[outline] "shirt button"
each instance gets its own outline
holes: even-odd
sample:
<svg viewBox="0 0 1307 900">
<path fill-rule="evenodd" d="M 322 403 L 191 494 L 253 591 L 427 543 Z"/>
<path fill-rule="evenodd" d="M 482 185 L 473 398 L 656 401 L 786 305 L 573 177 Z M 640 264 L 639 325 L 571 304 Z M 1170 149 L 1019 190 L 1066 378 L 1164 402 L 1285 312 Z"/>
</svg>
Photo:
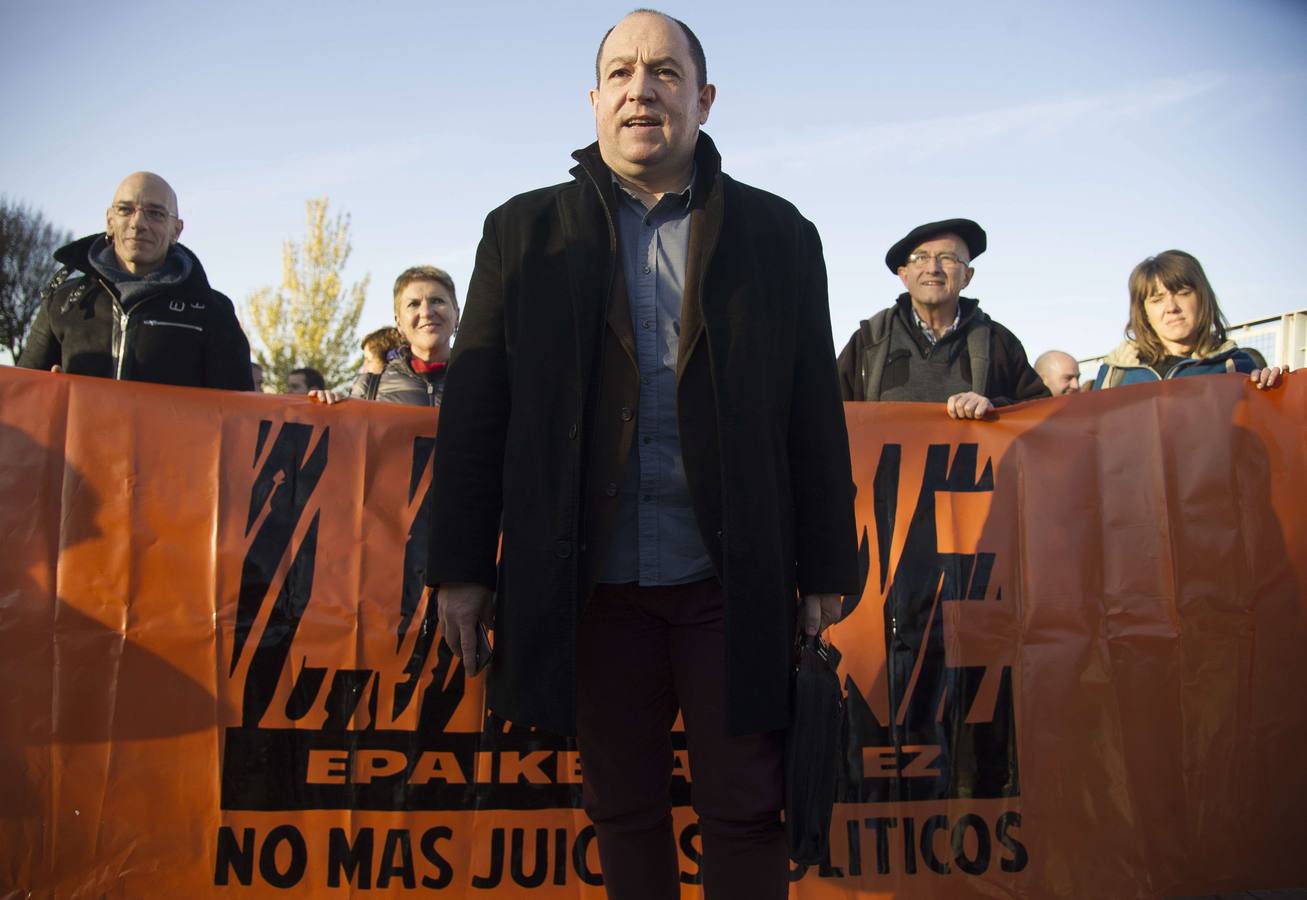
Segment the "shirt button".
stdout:
<svg viewBox="0 0 1307 900">
<path fill-rule="evenodd" d="M 650 274 L 651 272 L 651 267 L 647 265 L 643 267 L 643 273 L 646 274 Z"/>
<path fill-rule="evenodd" d="M 652 495 L 647 494 L 642 497 L 643 502 L 648 503 L 652 501 Z"/>
<path fill-rule="evenodd" d="M 652 443 L 653 439 L 652 436 L 643 436 L 642 441 L 645 445 Z"/>
<path fill-rule="evenodd" d="M 652 327 L 652 323 L 650 319 L 645 319 L 641 321 L 641 327 L 645 330 L 650 330 Z"/>
<path fill-rule="evenodd" d="M 608 497 L 612 497 L 616 496 L 618 489 L 617 484 L 609 482 L 605 489 L 605 493 Z"/>
<path fill-rule="evenodd" d="M 652 382 L 648 376 L 642 376 L 640 380 L 640 384 L 647 386 Z"/>
<path fill-rule="evenodd" d="M 621 420 L 625 422 L 629 421 L 634 417 L 631 409 L 627 407 L 623 407 L 620 411 L 619 415 Z"/>
</svg>

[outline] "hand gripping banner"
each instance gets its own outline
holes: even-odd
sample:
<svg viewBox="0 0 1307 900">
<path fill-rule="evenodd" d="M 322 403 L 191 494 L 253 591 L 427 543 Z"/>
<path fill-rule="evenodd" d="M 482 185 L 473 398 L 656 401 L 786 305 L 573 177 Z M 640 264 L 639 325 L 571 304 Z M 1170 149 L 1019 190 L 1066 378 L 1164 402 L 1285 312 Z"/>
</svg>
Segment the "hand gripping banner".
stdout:
<svg viewBox="0 0 1307 900">
<path fill-rule="evenodd" d="M 0 368 L 0 897 L 403 896 L 574 898 L 603 896 L 597 846 L 578 801 L 584 765 L 572 742 L 485 716 L 481 678 L 467 680 L 440 640 L 422 577 L 436 417 L 429 411 L 352 401 L 329 408 L 298 399 L 152 386 Z M 990 422 L 952 422 L 936 404 L 848 404 L 864 585 L 831 635 L 843 654 L 847 736 L 828 861 L 792 871 L 792 897 L 1155 897 L 1307 885 L 1301 860 L 1307 793 L 1307 380 L 1294 375 L 1285 387 L 1262 393 L 1230 375 L 1027 403 Z M 700 842 L 689 801 L 693 775 L 681 748 L 673 785 L 684 897 L 698 897 Z"/>
</svg>

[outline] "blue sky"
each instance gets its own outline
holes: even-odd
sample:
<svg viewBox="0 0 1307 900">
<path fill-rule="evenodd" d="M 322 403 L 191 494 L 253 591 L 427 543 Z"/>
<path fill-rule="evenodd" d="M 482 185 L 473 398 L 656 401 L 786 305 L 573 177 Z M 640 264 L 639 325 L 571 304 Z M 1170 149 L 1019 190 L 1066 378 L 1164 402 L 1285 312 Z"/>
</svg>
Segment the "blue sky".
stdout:
<svg viewBox="0 0 1307 900">
<path fill-rule="evenodd" d="M 968 292 L 1023 340 L 1031 356 L 1056 345 L 1084 358 L 1117 344 L 1126 316 L 1126 277 L 1143 257 L 1177 246 L 1203 261 L 1228 317 L 1235 322 L 1307 307 L 1307 280 L 1301 275 L 1307 202 L 1307 3 L 1302 0 L 994 3 L 704 3 L 665 7 L 691 24 L 705 45 L 717 99 L 707 126 L 733 176 L 793 200 L 824 236 L 836 350 L 861 320 L 893 300 L 902 287 L 881 262 L 888 246 L 918 223 L 955 216 L 973 217 L 988 230 L 990 243 Z M 572 150 L 594 139 L 587 93 L 598 39 L 628 7 L 595 3 L 73 3 L 0 0 L 0 193 L 29 203 L 78 235 L 98 230 L 116 182 L 138 168 L 169 178 L 180 196 L 185 243 L 198 253 L 215 285 L 241 305 L 252 289 L 279 281 L 281 241 L 302 236 L 305 199 L 324 195 L 353 218 L 349 280 L 372 275 L 363 330 L 390 320 L 390 283 L 408 265 L 430 262 L 450 270 L 463 295 L 485 213 L 515 193 L 566 179 Z"/>
</svg>

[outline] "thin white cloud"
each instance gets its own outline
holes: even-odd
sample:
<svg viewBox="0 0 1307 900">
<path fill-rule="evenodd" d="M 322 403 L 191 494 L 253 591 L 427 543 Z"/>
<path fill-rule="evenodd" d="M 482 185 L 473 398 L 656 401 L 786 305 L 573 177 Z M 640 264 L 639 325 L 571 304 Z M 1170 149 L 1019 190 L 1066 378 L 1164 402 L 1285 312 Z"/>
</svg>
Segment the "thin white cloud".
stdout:
<svg viewBox="0 0 1307 900">
<path fill-rule="evenodd" d="M 735 169 L 792 165 L 811 166 L 815 160 L 826 158 L 863 162 L 879 158 L 903 158 L 904 154 L 956 153 L 957 143 L 939 141 L 939 134 L 960 136 L 973 150 L 983 144 L 1058 133 L 1065 130 L 1084 127 L 1086 120 L 1102 124 L 1113 121 L 1138 118 L 1165 108 L 1186 103 L 1216 90 L 1229 80 L 1223 73 L 1203 73 L 1094 94 L 1073 96 L 952 115 L 884 122 L 841 132 L 789 140 L 731 154 Z"/>
<path fill-rule="evenodd" d="M 422 162 L 425 150 L 420 142 L 381 142 L 358 145 L 304 156 L 289 156 L 283 159 L 254 166 L 243 163 L 231 167 L 232 177 L 224 177 L 218 172 L 208 172 L 186 199 L 192 205 L 219 208 L 232 202 L 233 188 L 239 185 L 240 197 L 259 196 L 264 203 L 271 199 L 289 197 L 298 199 L 336 193 L 340 186 L 375 177 L 379 173 L 415 167 Z"/>
</svg>

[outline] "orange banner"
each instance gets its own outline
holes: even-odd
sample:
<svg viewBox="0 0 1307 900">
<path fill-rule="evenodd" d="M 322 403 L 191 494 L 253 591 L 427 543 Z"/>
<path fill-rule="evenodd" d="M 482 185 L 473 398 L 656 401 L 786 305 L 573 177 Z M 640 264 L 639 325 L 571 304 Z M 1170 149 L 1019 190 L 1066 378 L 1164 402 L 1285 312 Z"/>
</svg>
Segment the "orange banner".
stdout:
<svg viewBox="0 0 1307 900">
<path fill-rule="evenodd" d="M 578 806 L 583 764 L 571 742 L 484 717 L 481 679 L 467 680 L 441 643 L 422 584 L 435 417 L 428 411 L 355 401 L 328 408 L 302 400 L 0 370 L 0 897 L 383 896 L 435 890 L 448 897 L 602 897 L 594 833 Z M 1028 403 L 985 423 L 949 421 L 938 405 L 852 404 L 847 407 L 866 583 L 831 636 L 843 653 L 848 738 L 828 864 L 792 871 L 792 897 L 1148 897 L 1304 885 L 1299 827 L 1307 808 L 1307 675 L 1307 378 L 1262 394 L 1230 375 Z M 698 897 L 700 841 L 688 801 L 692 778 L 682 749 L 673 786 L 685 897 Z"/>
</svg>

